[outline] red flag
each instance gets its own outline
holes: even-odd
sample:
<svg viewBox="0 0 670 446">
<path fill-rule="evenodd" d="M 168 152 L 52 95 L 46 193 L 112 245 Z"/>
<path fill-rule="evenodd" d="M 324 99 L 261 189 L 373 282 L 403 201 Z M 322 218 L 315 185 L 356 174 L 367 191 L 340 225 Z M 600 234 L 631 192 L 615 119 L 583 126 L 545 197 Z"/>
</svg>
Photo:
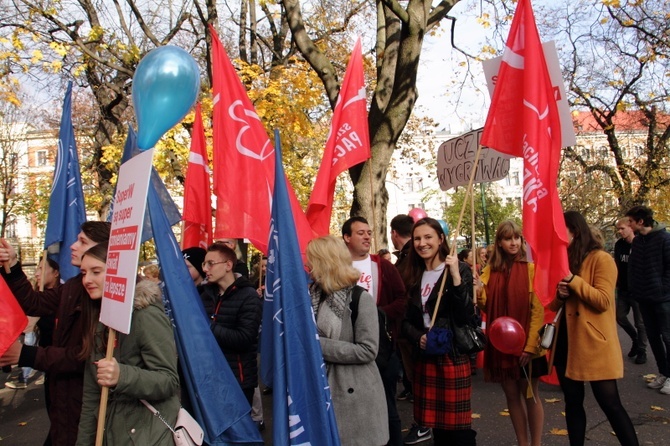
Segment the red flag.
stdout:
<svg viewBox="0 0 670 446">
<path fill-rule="evenodd" d="M 560 159 L 561 143 L 560 121 L 555 96 L 532 10 L 529 0 L 519 0 L 508 38 L 482 137 L 481 144 L 507 154 L 524 157 L 523 218 L 523 229 L 525 237 L 532 250 L 532 257 L 536 264 L 535 291 L 545 305 L 555 296 L 557 283 L 569 273 L 567 254 L 567 238 L 562 208 L 556 186 Z"/>
<path fill-rule="evenodd" d="M 275 159 L 274 148 L 269 139 L 267 133 L 212 26 L 210 26 L 212 37 L 213 83 L 214 177 L 214 192 L 217 198 L 216 222 L 214 238 L 247 238 L 262 252 L 267 254 L 271 213 L 271 202 L 275 179 L 274 175 Z M 302 254 L 313 236 L 309 224 L 290 184 L 286 179 L 295 222 Z"/>
<path fill-rule="evenodd" d="M 205 249 L 212 241 L 211 189 L 210 186 L 210 173 L 204 128 L 202 123 L 201 106 L 198 102 L 196 109 L 188 165 L 184 193 L 182 248 L 197 247 Z"/>
<path fill-rule="evenodd" d="M 0 356 L 2 356 L 7 350 L 17 339 L 28 324 L 28 320 L 6 283 L 4 278 L 0 278 Z"/>
<path fill-rule="evenodd" d="M 365 89 L 362 59 L 361 42 L 360 37 L 354 46 L 334 111 L 330 131 L 327 140 L 322 161 L 310 199 L 307 211 L 307 218 L 314 232 L 319 236 L 328 235 L 337 176 L 347 169 L 370 158 L 370 148 Z"/>
</svg>

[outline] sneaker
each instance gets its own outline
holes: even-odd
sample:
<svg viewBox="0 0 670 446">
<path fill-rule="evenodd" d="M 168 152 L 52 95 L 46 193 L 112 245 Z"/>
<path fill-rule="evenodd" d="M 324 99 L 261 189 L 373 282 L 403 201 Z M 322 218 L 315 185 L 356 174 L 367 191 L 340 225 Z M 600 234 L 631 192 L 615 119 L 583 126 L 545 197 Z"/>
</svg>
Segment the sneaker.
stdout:
<svg viewBox="0 0 670 446">
<path fill-rule="evenodd" d="M 423 427 L 413 424 L 408 435 L 404 439 L 404 445 L 412 445 L 431 440 L 432 438 L 432 433 L 430 428 Z"/>
<path fill-rule="evenodd" d="M 27 388 L 27 384 L 25 382 L 13 381 L 9 381 L 5 383 L 5 387 L 12 389 L 25 389 Z"/>
<path fill-rule="evenodd" d="M 627 355 L 630 358 L 635 357 L 637 354 L 638 356 L 638 350 L 639 350 L 635 342 L 634 342 L 630 350 Z"/>
<path fill-rule="evenodd" d="M 666 383 L 667 378 L 664 376 L 659 374 L 656 378 L 647 384 L 648 388 L 655 389 L 661 389 Z"/>
<path fill-rule="evenodd" d="M 666 395 L 670 395 L 670 378 L 666 378 L 665 382 L 659 390 L 659 392 Z"/>
<path fill-rule="evenodd" d="M 45 376 L 43 373 L 40 377 L 39 376 L 35 382 L 36 385 L 43 385 L 45 382 Z"/>
<path fill-rule="evenodd" d="M 644 350 L 640 350 L 640 351 L 637 355 L 634 361 L 635 364 L 645 364 L 647 361 L 647 356 L 645 351 Z"/>
<path fill-rule="evenodd" d="M 407 400 L 411 395 L 411 391 L 405 389 L 397 396 L 397 400 L 402 401 Z"/>
</svg>

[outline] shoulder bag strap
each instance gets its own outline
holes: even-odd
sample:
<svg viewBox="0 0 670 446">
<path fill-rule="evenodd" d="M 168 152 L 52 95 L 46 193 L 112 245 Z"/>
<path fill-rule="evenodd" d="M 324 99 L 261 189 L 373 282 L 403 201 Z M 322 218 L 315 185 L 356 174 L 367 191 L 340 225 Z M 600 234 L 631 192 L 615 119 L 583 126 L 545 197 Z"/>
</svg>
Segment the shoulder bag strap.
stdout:
<svg viewBox="0 0 670 446">
<path fill-rule="evenodd" d="M 159 411 L 153 406 L 145 400 L 141 399 L 140 398 L 140 402 L 146 406 L 153 414 L 155 416 L 174 434 L 175 432 L 174 428 L 167 422 Z"/>
</svg>

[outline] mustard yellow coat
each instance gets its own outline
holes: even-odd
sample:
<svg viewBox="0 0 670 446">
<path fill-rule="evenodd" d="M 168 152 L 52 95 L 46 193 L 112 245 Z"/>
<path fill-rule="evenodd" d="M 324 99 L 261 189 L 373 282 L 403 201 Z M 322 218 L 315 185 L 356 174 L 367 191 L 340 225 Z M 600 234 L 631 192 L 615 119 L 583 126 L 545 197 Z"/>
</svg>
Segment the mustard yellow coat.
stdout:
<svg viewBox="0 0 670 446">
<path fill-rule="evenodd" d="M 623 358 L 617 333 L 615 297 L 614 293 L 617 275 L 617 269 L 613 258 L 604 250 L 594 250 L 585 258 L 580 271 L 569 284 L 570 294 L 565 303 L 564 311 L 568 337 L 566 376 L 576 381 L 592 381 L 612 379 L 619 379 L 623 377 Z M 547 307 L 556 312 L 563 303 L 557 296 Z M 557 331 L 563 329 L 559 324 Z"/>
<path fill-rule="evenodd" d="M 542 327 L 544 323 L 544 308 L 537 297 L 534 291 L 533 286 L 535 268 L 533 263 L 528 263 L 529 287 L 529 326 L 524 328 L 526 331 L 526 344 L 523 351 L 537 357 L 545 351 L 539 345 L 539 331 Z M 483 286 L 477 297 L 477 302 L 478 306 L 482 311 L 486 312 L 487 295 Z M 489 266 L 486 266 L 482 272 L 479 280 L 484 284 L 488 284 L 491 272 Z"/>
</svg>

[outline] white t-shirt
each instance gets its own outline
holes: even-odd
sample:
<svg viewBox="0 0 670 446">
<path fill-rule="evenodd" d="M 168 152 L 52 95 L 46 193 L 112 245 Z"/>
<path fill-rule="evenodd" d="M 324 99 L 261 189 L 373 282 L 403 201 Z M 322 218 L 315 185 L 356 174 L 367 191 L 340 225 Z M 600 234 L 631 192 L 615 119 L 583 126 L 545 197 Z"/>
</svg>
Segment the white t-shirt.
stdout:
<svg viewBox="0 0 670 446">
<path fill-rule="evenodd" d="M 368 255 L 365 259 L 361 260 L 357 260 L 352 262 L 354 267 L 361 272 L 359 279 L 357 284 L 365 289 L 375 298 L 374 290 L 374 286 L 372 276 L 372 266 L 373 268 L 371 257 Z"/>
<path fill-rule="evenodd" d="M 423 312 L 424 326 L 429 329 L 432 316 L 432 314 L 426 311 L 426 303 L 445 267 L 445 263 L 441 263 L 433 270 L 427 270 L 423 272 L 421 283 L 421 299 Z"/>
</svg>

